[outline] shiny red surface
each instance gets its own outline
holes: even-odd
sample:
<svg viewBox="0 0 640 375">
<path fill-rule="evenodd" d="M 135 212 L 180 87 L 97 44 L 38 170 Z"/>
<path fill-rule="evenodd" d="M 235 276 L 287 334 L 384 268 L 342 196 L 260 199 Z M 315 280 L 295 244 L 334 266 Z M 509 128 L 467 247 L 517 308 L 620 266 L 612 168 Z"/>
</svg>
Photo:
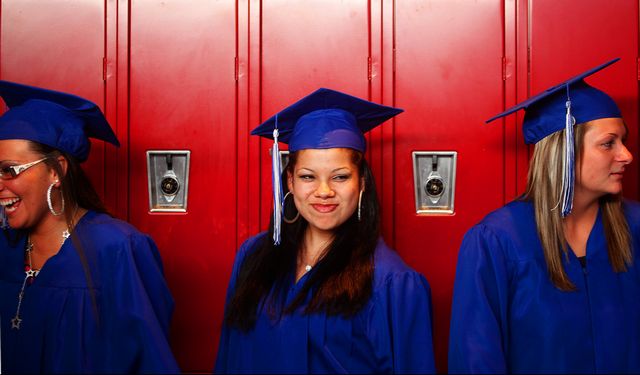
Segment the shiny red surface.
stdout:
<svg viewBox="0 0 640 375">
<path fill-rule="evenodd" d="M 208 371 L 212 370 L 222 316 L 225 292 L 236 248 L 237 154 L 234 63 L 235 47 L 235 8 L 232 2 L 181 1 L 133 2 L 130 9 L 129 152 L 129 220 L 141 230 L 152 235 L 161 250 L 166 276 L 176 304 L 171 333 L 172 348 L 183 371 Z M 160 149 L 191 150 L 187 214 L 149 214 L 147 180 L 146 151 Z"/>
<path fill-rule="evenodd" d="M 458 249 L 464 232 L 489 212 L 524 192 L 529 153 L 520 136 L 522 113 L 485 126 L 484 120 L 552 84 L 617 55 L 623 60 L 588 81 L 612 94 L 620 105 L 629 128 L 629 146 L 638 164 L 638 0 L 595 1 L 513 0 L 395 0 L 317 1 L 256 0 L 218 1 L 179 0 L 155 1 L 95 0 L 55 1 L 11 0 L 2 2 L 0 32 L 0 78 L 67 90 L 100 103 L 123 145 L 117 151 L 98 142 L 86 167 L 112 211 L 154 237 L 163 257 L 167 279 L 177 304 L 170 337 L 177 358 L 184 372 L 209 372 L 214 363 L 226 289 L 236 248 L 244 239 L 266 228 L 271 208 L 269 142 L 248 136 L 251 129 L 289 103 L 322 86 L 403 108 L 406 112 L 370 133 L 367 157 L 375 173 L 383 212 L 383 232 L 387 242 L 398 250 L 408 264 L 425 274 L 432 288 L 436 358 L 439 371 L 445 372 L 452 288 Z M 421 216 L 415 215 L 411 151 L 458 151 L 455 215 Z M 149 214 L 145 151 L 159 149 L 186 149 L 192 151 L 188 214 Z M 638 170 L 637 165 L 625 175 L 625 195 L 638 199 Z"/>
<path fill-rule="evenodd" d="M 105 102 L 103 74 L 103 63 L 105 36 L 104 27 L 104 1 L 73 0 L 62 2 L 16 1 L 2 1 L 1 5 L 0 64 L 0 78 L 7 80 L 65 91 L 82 96 L 97 103 L 101 108 L 105 108 Z M 105 146 L 101 141 L 92 142 L 92 151 L 84 169 L 89 171 L 97 191 L 104 199 L 105 195 Z M 113 150 L 113 146 L 107 146 L 109 153 Z"/>
<path fill-rule="evenodd" d="M 368 97 L 367 62 L 369 44 L 368 35 L 367 0 L 349 1 L 331 0 L 319 2 L 304 2 L 270 1 L 262 3 L 262 47 L 260 120 L 265 120 L 286 106 L 321 87 L 331 88 L 364 98 Z M 268 149 L 273 146 L 270 140 L 261 140 L 261 191 L 256 191 L 261 195 L 260 213 L 262 230 L 267 228 L 271 206 L 271 167 Z M 291 38 L 292 34 L 300 37 Z"/>
<path fill-rule="evenodd" d="M 608 2 L 606 7 L 599 1 L 593 0 L 581 2 L 579 7 L 571 6 L 570 2 L 559 2 L 551 0 L 534 1 L 530 10 L 532 26 L 531 41 L 530 89 L 532 94 L 539 92 L 554 84 L 615 57 L 620 57 L 621 61 L 587 79 L 587 82 L 603 90 L 613 97 L 619 105 L 628 128 L 627 146 L 634 155 L 638 155 L 638 34 L 639 2 L 634 0 L 619 0 Z M 625 195 L 638 200 L 638 157 L 635 166 L 625 171 L 624 182 Z M 585 26 L 567 26 L 572 20 Z"/>
<path fill-rule="evenodd" d="M 504 97 L 501 65 L 503 28 L 501 23 L 502 9 L 499 2 L 471 2 L 460 0 L 456 1 L 410 1 L 397 8 L 396 23 L 397 32 L 396 104 L 407 111 L 396 120 L 395 135 L 395 169 L 394 173 L 396 214 L 394 218 L 395 246 L 407 263 L 426 275 L 432 290 L 434 340 L 438 369 L 445 372 L 452 288 L 458 249 L 464 232 L 490 211 L 502 205 L 504 201 L 505 169 L 505 149 L 504 128 L 499 124 L 485 125 L 484 120 L 501 110 Z M 455 215 L 416 216 L 413 178 L 412 151 L 458 151 L 457 174 L 455 184 Z"/>
</svg>

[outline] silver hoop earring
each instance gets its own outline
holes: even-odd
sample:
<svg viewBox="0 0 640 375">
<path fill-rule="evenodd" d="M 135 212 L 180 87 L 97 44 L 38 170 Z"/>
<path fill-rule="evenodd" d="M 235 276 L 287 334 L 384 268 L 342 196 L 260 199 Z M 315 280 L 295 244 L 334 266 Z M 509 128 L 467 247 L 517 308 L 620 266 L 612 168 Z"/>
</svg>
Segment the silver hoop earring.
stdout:
<svg viewBox="0 0 640 375">
<path fill-rule="evenodd" d="M 285 223 L 290 224 L 291 224 L 297 221 L 300 215 L 299 211 L 298 210 L 296 216 L 292 219 L 287 219 L 284 213 L 284 209 L 287 196 L 288 196 L 292 193 L 290 191 L 286 193 L 283 199 L 283 203 L 282 218 Z"/>
<path fill-rule="evenodd" d="M 48 207 L 52 215 L 57 216 L 61 215 L 64 212 L 65 204 L 64 198 L 61 191 L 60 198 L 61 196 L 61 210 L 57 213 L 53 207 L 52 199 L 51 198 L 52 190 L 55 184 L 59 182 L 57 180 L 49 186 L 47 192 L 47 201 Z"/>
<path fill-rule="evenodd" d="M 361 221 L 361 206 L 362 198 L 364 190 L 361 190 L 359 196 L 358 204 L 357 215 L 358 221 Z"/>
</svg>

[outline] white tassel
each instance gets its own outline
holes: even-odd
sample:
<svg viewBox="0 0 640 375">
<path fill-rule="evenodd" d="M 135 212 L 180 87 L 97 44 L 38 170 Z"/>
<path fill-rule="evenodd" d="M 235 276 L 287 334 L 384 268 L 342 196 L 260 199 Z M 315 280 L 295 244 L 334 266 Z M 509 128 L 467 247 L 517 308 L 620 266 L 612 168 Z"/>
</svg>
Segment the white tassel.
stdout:
<svg viewBox="0 0 640 375">
<path fill-rule="evenodd" d="M 565 149 L 563 167 L 562 205 L 562 210 L 561 215 L 563 218 L 569 215 L 572 210 L 574 190 L 574 167 L 575 163 L 574 126 L 575 120 L 571 113 L 571 102 L 568 95 L 568 98 L 566 105 L 567 110 L 566 112 L 565 135 Z"/>
<path fill-rule="evenodd" d="M 565 119 L 565 145 L 563 155 L 563 162 L 562 181 L 561 194 L 557 203 L 552 209 L 552 211 L 558 208 L 562 202 L 561 213 L 561 217 L 565 217 L 569 215 L 572 210 L 574 187 L 574 147 L 574 133 L 573 128 L 575 121 L 571 113 L 571 102 L 569 94 L 569 87 L 567 86 L 566 116 Z"/>
<path fill-rule="evenodd" d="M 272 150 L 272 180 L 273 190 L 274 212 L 273 222 L 274 224 L 274 231 L 273 235 L 274 245 L 280 245 L 281 239 L 282 204 L 283 206 L 282 197 L 281 162 L 278 142 L 279 132 L 277 126 L 277 114 L 275 120 L 276 124 L 273 132 L 274 144 Z"/>
</svg>

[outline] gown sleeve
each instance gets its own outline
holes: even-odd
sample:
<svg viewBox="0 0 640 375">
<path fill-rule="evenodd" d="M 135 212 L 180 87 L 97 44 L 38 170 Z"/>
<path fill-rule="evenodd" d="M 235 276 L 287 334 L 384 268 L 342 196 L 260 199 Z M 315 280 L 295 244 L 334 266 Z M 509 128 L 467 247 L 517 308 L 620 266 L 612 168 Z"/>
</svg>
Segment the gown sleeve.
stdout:
<svg viewBox="0 0 640 375">
<path fill-rule="evenodd" d="M 104 272 L 110 272 L 110 286 L 105 295 L 105 305 L 102 316 L 107 320 L 105 334 L 107 338 L 104 350 L 106 361 L 103 368 L 112 373 L 132 372 L 139 373 L 179 373 L 179 369 L 171 350 L 168 340 L 169 326 L 174 302 L 164 278 L 161 260 L 156 246 L 151 238 L 140 233 L 128 234 L 127 240 L 121 241 L 114 262 Z"/>
<path fill-rule="evenodd" d="M 459 254 L 454 286 L 449 346 L 449 373 L 504 373 L 508 371 L 506 363 L 508 343 L 507 309 L 508 297 L 508 278 L 507 263 L 498 236 L 486 226 L 480 224 L 473 228 L 465 235 Z"/>
<path fill-rule="evenodd" d="M 247 252 L 254 248 L 257 241 L 255 237 L 249 239 L 243 243 L 237 253 L 234 263 L 230 280 L 228 285 L 225 303 L 225 313 L 229 302 L 235 290 L 235 286 L 240 269 Z M 223 321 L 220 336 L 218 350 L 214 367 L 214 373 L 227 373 L 227 363 L 230 329 Z"/>
<path fill-rule="evenodd" d="M 391 342 L 393 354 L 393 365 L 394 373 L 435 373 L 435 365 L 433 352 L 431 292 L 427 280 L 417 272 L 405 272 L 391 276 L 387 291 L 388 305 L 391 329 Z"/>
</svg>

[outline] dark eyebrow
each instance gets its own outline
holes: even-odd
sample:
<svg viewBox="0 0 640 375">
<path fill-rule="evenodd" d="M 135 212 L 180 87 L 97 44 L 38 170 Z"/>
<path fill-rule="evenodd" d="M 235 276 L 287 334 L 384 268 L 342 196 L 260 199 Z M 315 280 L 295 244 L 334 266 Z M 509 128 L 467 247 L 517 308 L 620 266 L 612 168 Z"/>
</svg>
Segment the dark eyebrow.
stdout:
<svg viewBox="0 0 640 375">
<path fill-rule="evenodd" d="M 330 172 L 332 173 L 336 173 L 336 172 L 341 170 L 344 169 L 347 171 L 345 172 L 350 172 L 350 170 L 349 168 L 345 166 L 346 167 L 340 167 L 335 169 Z M 314 173 L 316 172 L 312 169 L 304 167 L 301 167 L 298 171 L 306 170 L 310 172 Z"/>
<path fill-rule="evenodd" d="M 343 169 L 346 169 L 348 173 L 349 171 L 350 173 L 350 169 L 347 167 L 340 167 L 338 168 L 337 168 L 333 170 L 332 169 L 332 173 L 334 173 Z"/>
</svg>

